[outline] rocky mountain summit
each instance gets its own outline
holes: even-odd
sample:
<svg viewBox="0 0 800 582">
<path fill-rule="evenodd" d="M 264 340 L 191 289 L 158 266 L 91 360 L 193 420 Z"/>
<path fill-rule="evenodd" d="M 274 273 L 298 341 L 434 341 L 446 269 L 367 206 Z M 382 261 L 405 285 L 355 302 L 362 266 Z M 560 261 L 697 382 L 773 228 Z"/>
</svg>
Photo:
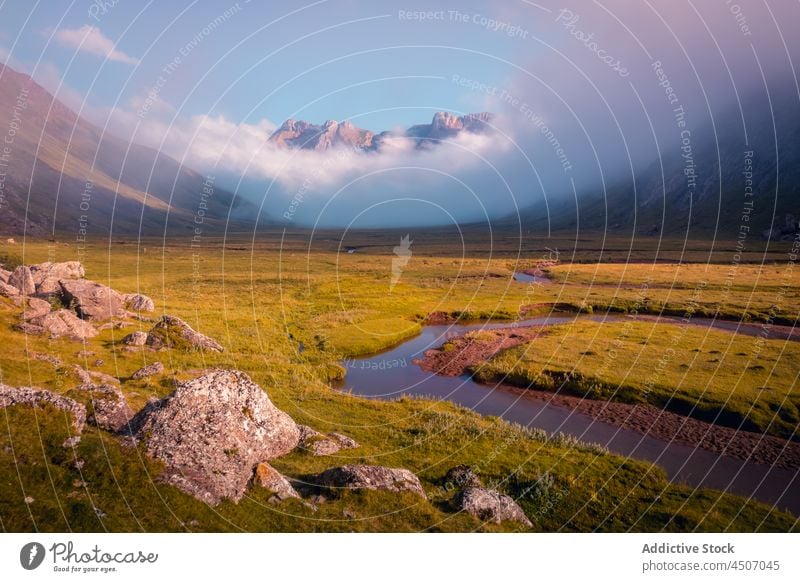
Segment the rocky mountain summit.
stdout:
<svg viewBox="0 0 800 582">
<path fill-rule="evenodd" d="M 330 119 L 320 126 L 301 120 L 288 119 L 270 136 L 269 142 L 281 148 L 317 151 L 324 151 L 339 147 L 365 152 L 379 152 L 388 139 L 404 138 L 414 141 L 417 148 L 424 148 L 448 139 L 452 139 L 462 132 L 473 133 L 487 133 L 491 128 L 492 114 L 484 112 L 460 116 L 447 112 L 440 111 L 435 114 L 430 124 L 415 125 L 402 132 L 385 131 L 378 133 L 356 127 L 350 121 L 338 122 Z"/>
</svg>

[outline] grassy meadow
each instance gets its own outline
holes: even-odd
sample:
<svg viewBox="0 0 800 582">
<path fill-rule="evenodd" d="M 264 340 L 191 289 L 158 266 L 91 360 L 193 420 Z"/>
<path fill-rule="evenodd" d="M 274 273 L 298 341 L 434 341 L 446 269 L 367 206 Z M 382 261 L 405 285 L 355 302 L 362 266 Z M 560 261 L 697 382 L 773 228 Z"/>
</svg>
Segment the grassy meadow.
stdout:
<svg viewBox="0 0 800 582">
<path fill-rule="evenodd" d="M 193 248 L 189 240 L 97 241 L 83 248 L 64 242 L 31 241 L 0 245 L 6 263 L 83 260 L 87 277 L 124 292 L 144 292 L 156 301 L 156 314 L 174 314 L 226 346 L 223 353 L 179 351 L 125 351 L 118 340 L 133 330 L 147 331 L 152 323 L 132 321 L 125 328 L 105 330 L 85 344 L 25 335 L 13 329 L 21 310 L 0 297 L 0 381 L 11 386 L 33 385 L 65 393 L 78 383 L 73 364 L 116 376 L 135 411 L 151 396 L 165 396 L 178 381 L 215 365 L 247 371 L 292 418 L 322 431 L 339 431 L 356 439 L 362 447 L 324 458 L 296 452 L 271 463 L 286 475 L 297 479 L 350 461 L 408 468 L 418 474 L 430 499 L 376 492 L 350 492 L 312 508 L 292 499 L 272 506 L 266 493 L 253 487 L 245 501 L 210 507 L 158 482 L 159 465 L 108 433 L 87 426 L 78 450 L 83 469 L 60 444 L 68 434 L 68 419 L 55 411 L 16 408 L 0 411 L 0 531 L 515 531 L 519 526 L 486 524 L 450 508 L 453 492 L 441 486 L 445 472 L 458 463 L 474 465 L 484 480 L 517 497 L 537 531 L 787 531 L 798 527 L 794 517 L 763 504 L 730 495 L 669 484 L 661 469 L 564 438 L 552 438 L 448 404 L 409 398 L 386 402 L 362 399 L 331 389 L 329 382 L 342 376 L 341 358 L 383 350 L 416 333 L 431 312 L 445 312 L 464 319 L 516 319 L 521 313 L 548 312 L 554 304 L 570 309 L 682 313 L 688 307 L 733 318 L 764 319 L 779 296 L 782 319 L 797 316 L 798 273 L 778 262 L 762 268 L 741 264 L 734 284 L 727 285 L 729 265 L 592 264 L 591 260 L 624 260 L 630 252 L 621 240 L 613 250 L 561 252 L 562 263 L 550 270 L 556 282 L 532 286 L 512 281 L 513 271 L 531 267 L 548 252 L 540 240 L 520 245 L 465 248 L 427 233 L 415 238 L 414 255 L 403 270 L 398 284 L 390 289 L 394 235 L 358 234 L 355 253 L 339 252 L 340 242 L 331 235 L 310 242 L 303 233 L 269 233 L 256 239 L 208 240 Z M 761 430 L 783 435 L 798 419 L 793 415 L 774 427 L 765 420 L 772 405 L 791 393 L 797 378 L 796 348 L 765 347 L 757 357 L 761 369 L 749 372 L 753 339 L 693 328 L 679 343 L 680 355 L 646 400 L 676 391 L 713 409 L 742 410 L 755 401 L 757 413 L 745 415 Z M 626 370 L 626 397 L 635 400 L 642 380 L 631 365 L 601 373 L 592 363 L 617 333 L 583 325 L 556 330 L 533 349 L 490 362 L 499 371 L 511 370 L 527 376 L 573 361 L 593 384 L 615 383 Z M 644 326 L 628 334 L 626 348 L 650 365 L 670 337 Z M 135 370 L 158 359 L 166 366 L 165 374 L 143 380 L 129 379 Z M 689 255 L 725 258 L 700 241 Z M 545 351 L 553 360 L 547 364 L 537 360 Z M 645 248 L 638 258 L 663 251 Z"/>
</svg>

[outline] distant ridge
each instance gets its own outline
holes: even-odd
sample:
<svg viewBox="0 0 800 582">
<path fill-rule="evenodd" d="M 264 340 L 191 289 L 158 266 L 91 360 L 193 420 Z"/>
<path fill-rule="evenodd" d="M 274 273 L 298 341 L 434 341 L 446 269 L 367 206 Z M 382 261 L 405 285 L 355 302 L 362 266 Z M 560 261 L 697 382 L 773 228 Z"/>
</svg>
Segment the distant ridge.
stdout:
<svg viewBox="0 0 800 582">
<path fill-rule="evenodd" d="M 469 114 L 462 116 L 440 111 L 434 115 L 431 123 L 416 125 L 401 133 L 386 131 L 377 134 L 371 131 L 359 128 L 348 121 L 340 122 L 329 120 L 320 126 L 301 120 L 288 119 L 269 137 L 269 142 L 280 147 L 316 151 L 323 151 L 337 147 L 344 147 L 361 151 L 379 151 L 385 141 L 390 138 L 405 138 L 414 140 L 416 147 L 423 148 L 457 136 L 462 132 L 473 133 L 486 133 L 491 129 L 492 114 L 485 112 Z"/>
</svg>

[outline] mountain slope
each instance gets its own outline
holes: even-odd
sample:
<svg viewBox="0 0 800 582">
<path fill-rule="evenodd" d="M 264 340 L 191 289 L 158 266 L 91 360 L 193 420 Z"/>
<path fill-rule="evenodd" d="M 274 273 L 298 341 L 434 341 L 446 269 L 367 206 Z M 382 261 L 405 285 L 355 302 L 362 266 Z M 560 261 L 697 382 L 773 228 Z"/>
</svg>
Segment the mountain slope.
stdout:
<svg viewBox="0 0 800 582">
<path fill-rule="evenodd" d="M 740 238 L 747 239 L 791 240 L 800 230 L 800 118 L 797 114 L 797 98 L 790 89 L 771 96 L 771 103 L 762 96 L 751 96 L 743 102 L 745 126 L 738 108 L 717 117 L 716 127 L 708 123 L 692 130 L 691 160 L 683 157 L 678 147 L 662 151 L 662 158 L 637 173 L 634 180 L 621 180 L 610 185 L 605 198 L 600 189 L 579 196 L 577 203 L 572 197 L 550 201 L 549 217 L 541 204 L 524 211 L 523 221 L 528 228 L 593 232 L 606 230 L 622 234 L 659 235 L 695 238 L 716 238 L 733 248 Z M 690 179 L 693 169 L 697 179 Z"/>
<path fill-rule="evenodd" d="M 9 126 L 0 128 L 9 139 L 0 162 L 0 229 L 7 234 L 47 235 L 55 232 L 94 235 L 137 233 L 160 234 L 164 232 L 181 232 L 193 227 L 200 211 L 204 225 L 210 227 L 225 221 L 230 209 L 236 215 L 246 211 L 247 203 L 237 199 L 230 193 L 213 186 L 213 181 L 182 165 L 170 157 L 151 148 L 129 143 L 101 130 L 76 114 L 26 75 L 0 65 L 0 110 L 12 112 Z"/>
</svg>

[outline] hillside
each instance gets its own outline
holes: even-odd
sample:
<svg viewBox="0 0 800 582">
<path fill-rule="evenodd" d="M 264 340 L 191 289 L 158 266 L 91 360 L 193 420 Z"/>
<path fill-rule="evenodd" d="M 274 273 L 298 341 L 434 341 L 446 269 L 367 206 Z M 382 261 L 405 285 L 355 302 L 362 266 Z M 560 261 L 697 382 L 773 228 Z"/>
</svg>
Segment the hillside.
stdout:
<svg viewBox="0 0 800 582">
<path fill-rule="evenodd" d="M 214 181 L 182 165 L 172 158 L 154 149 L 126 142 L 82 119 L 28 76 L 0 65 L 0 108 L 9 113 L 9 123 L 0 129 L 6 140 L 0 155 L 0 229 L 6 235 L 48 236 L 52 233 L 106 235 L 112 231 L 117 234 L 134 234 L 143 231 L 153 234 L 182 232 L 194 227 L 196 214 L 200 211 L 206 230 L 225 223 L 231 209 L 234 216 L 244 216 L 249 204 L 216 187 Z"/>
</svg>

